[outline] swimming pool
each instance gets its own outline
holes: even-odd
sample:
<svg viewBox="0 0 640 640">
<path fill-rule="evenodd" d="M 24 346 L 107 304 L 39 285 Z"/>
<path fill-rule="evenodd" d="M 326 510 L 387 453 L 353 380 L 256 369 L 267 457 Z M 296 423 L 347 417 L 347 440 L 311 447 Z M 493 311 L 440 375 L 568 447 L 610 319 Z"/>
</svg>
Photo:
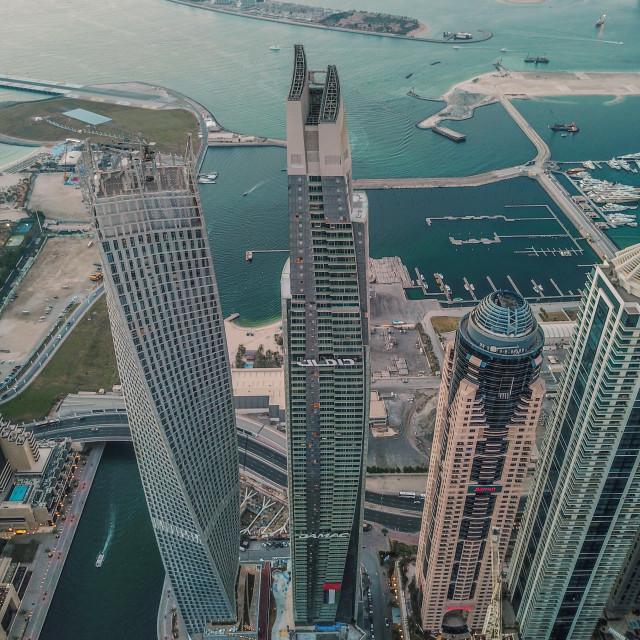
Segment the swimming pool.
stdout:
<svg viewBox="0 0 640 640">
<path fill-rule="evenodd" d="M 17 485 L 13 490 L 10 497 L 9 496 L 9 501 L 22 501 L 26 494 L 29 487 L 28 485 Z"/>
</svg>

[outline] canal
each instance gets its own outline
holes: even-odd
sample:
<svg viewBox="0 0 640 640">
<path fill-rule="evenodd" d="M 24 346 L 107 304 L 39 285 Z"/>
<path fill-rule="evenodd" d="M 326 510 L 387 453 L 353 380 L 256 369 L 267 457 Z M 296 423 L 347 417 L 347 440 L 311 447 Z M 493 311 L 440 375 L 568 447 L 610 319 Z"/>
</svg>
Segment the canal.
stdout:
<svg viewBox="0 0 640 640">
<path fill-rule="evenodd" d="M 132 445 L 128 443 L 109 443 L 106 447 L 42 632 L 39 640 L 112 640 L 116 638 L 143 640 L 156 640 L 156 618 L 164 574 L 146 505 Z M 101 569 L 95 566 L 97 556 L 101 551 L 106 555 Z"/>
</svg>

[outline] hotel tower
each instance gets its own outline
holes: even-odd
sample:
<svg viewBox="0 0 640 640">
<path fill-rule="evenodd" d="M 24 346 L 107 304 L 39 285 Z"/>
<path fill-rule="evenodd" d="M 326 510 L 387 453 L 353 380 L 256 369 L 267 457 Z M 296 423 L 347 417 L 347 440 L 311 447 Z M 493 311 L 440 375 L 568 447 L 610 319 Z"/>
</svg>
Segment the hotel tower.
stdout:
<svg viewBox="0 0 640 640">
<path fill-rule="evenodd" d="M 156 539 L 185 626 L 192 637 L 202 637 L 212 625 L 236 620 L 235 585 L 238 568 L 239 524 L 239 486 L 237 444 L 230 374 L 222 316 L 211 255 L 191 158 L 183 165 L 172 158 L 165 164 L 148 149 L 128 152 L 105 147 L 99 151 L 86 149 L 83 158 L 84 196 L 95 227 L 104 269 L 105 289 L 114 344 L 137 461 Z"/>
<path fill-rule="evenodd" d="M 515 292 L 498 290 L 483 299 L 476 308 L 462 318 L 455 341 L 447 346 L 445 354 L 416 567 L 421 601 L 422 626 L 426 630 L 443 631 L 442 637 L 469 637 L 470 630 L 481 631 L 493 591 L 492 550 L 499 565 L 503 562 L 531 455 L 545 387 L 539 376 L 542 359 L 543 335 L 527 302 Z"/>
<path fill-rule="evenodd" d="M 637 533 L 640 526 L 640 272 L 640 248 L 639 244 L 618 252 L 611 262 L 596 266 L 590 275 L 582 298 L 576 331 L 570 346 L 509 570 L 508 586 L 523 637 L 527 640 L 583 640 L 591 636 L 610 596 L 614 602 L 623 598 L 624 582 L 633 587 L 634 577 L 625 573 L 625 563 L 637 558 Z"/>
<path fill-rule="evenodd" d="M 352 191 L 351 156 L 337 70 L 333 65 L 322 71 L 308 70 L 303 46 L 295 45 L 293 77 L 287 103 L 287 145 L 290 257 L 282 277 L 288 460 L 294 611 L 296 626 L 333 625 L 336 621 L 351 622 L 359 589 L 359 567 L 364 501 L 364 461 L 366 456 L 369 400 L 368 236 L 366 195 Z"/>
</svg>

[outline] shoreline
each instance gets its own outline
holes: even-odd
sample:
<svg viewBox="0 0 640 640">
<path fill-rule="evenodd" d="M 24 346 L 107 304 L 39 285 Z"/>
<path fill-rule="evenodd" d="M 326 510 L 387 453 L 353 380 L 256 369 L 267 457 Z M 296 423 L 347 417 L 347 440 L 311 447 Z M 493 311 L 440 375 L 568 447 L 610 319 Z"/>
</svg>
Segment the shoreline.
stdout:
<svg viewBox="0 0 640 640">
<path fill-rule="evenodd" d="M 468 44 L 482 42 L 493 38 L 493 33 L 484 29 L 477 29 L 483 35 L 468 40 L 442 39 L 418 37 L 410 34 L 421 33 L 426 33 L 430 30 L 428 25 L 419 21 L 419 28 L 405 35 L 389 33 L 381 33 L 310 23 L 288 19 L 257 15 L 226 9 L 220 6 L 210 5 L 206 6 L 190 0 L 167 0 L 171 2 L 191 7 L 239 17 L 278 23 L 287 25 L 328 30 L 354 34 L 400 39 L 412 41 L 442 44 Z"/>
<path fill-rule="evenodd" d="M 427 98 L 414 93 L 408 95 L 420 100 L 445 102 L 445 106 L 441 110 L 415 124 L 420 129 L 429 129 L 445 120 L 465 120 L 473 117 L 475 109 L 506 99 L 532 99 L 544 97 L 592 95 L 612 96 L 611 104 L 618 103 L 627 96 L 640 95 L 640 72 L 618 72 L 562 71 L 541 73 L 533 71 L 512 71 L 504 69 L 500 72 L 490 72 L 455 84 L 441 96 L 437 98 Z"/>
</svg>

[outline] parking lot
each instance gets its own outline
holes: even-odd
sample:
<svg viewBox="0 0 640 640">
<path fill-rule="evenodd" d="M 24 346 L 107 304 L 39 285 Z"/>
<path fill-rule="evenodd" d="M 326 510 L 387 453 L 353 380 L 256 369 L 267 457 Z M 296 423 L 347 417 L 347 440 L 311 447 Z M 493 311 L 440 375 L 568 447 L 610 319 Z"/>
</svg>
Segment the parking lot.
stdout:
<svg viewBox="0 0 640 640">
<path fill-rule="evenodd" d="M 371 367 L 373 379 L 398 378 L 423 376 L 429 369 L 426 358 L 419 347 L 417 330 L 394 327 L 382 327 L 378 326 L 372 330 L 371 339 Z"/>
</svg>

